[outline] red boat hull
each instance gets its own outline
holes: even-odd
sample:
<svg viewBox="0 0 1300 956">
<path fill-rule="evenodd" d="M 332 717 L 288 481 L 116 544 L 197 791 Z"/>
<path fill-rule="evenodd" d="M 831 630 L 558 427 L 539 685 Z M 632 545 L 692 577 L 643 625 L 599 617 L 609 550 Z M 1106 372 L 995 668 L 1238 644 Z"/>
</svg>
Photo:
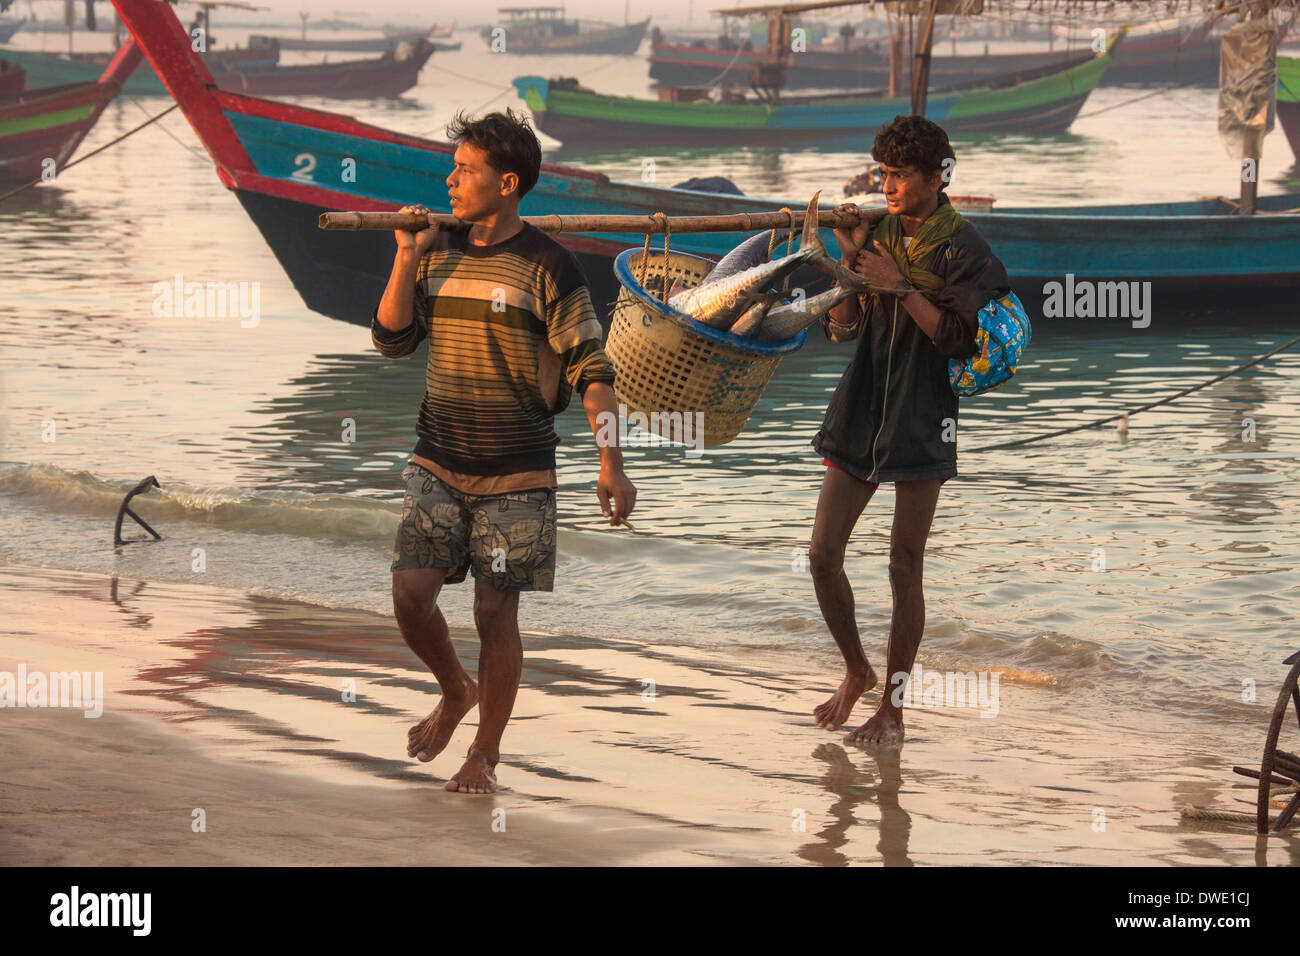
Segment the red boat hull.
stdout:
<svg viewBox="0 0 1300 956">
<path fill-rule="evenodd" d="M 0 100 L 6 100 L 14 98 L 20 95 L 25 87 L 26 71 L 16 64 L 0 59 Z"/>
<path fill-rule="evenodd" d="M 119 93 L 122 84 L 142 58 L 140 50 L 132 41 L 121 48 L 99 81 L 32 90 L 0 103 L 0 183 L 11 185 L 30 182 L 42 178 L 48 160 L 53 158 L 55 174 L 61 170 L 112 99 Z"/>
</svg>

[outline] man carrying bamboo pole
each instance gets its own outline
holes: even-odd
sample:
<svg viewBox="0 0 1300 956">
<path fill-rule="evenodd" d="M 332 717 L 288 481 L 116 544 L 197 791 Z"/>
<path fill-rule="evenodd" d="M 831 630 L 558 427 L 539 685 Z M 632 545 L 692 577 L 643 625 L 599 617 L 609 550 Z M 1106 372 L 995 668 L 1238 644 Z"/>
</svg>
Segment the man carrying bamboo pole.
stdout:
<svg viewBox="0 0 1300 956">
<path fill-rule="evenodd" d="M 519 201 L 538 180 L 542 149 L 525 120 L 508 111 L 473 120 L 458 115 L 446 132 L 457 146 L 448 183 L 452 214 L 471 225 L 467 230 L 396 231 L 397 251 L 390 279 L 372 322 L 372 341 L 390 359 L 409 355 L 426 336 L 430 340 L 425 393 L 417 424 L 418 443 L 403 476 L 406 494 L 392 561 L 393 608 L 404 640 L 436 676 L 442 696 L 432 713 L 408 732 L 408 755 L 428 762 L 446 747 L 459 721 L 477 703 L 480 712 L 479 728 L 462 767 L 445 786 L 460 793 L 494 793 L 501 737 L 512 711 L 523 664 L 518 618 L 519 592 L 552 589 L 556 558 L 555 416 L 578 391 L 601 450 L 597 497 L 612 526 L 631 514 L 637 491 L 624 474 L 620 450 L 596 424 L 617 419 L 613 371 L 602 349 L 600 327 L 579 262 L 567 249 L 518 217 Z M 481 646 L 476 684 L 460 664 L 437 600 L 442 585 L 461 582 L 471 570 L 475 581 L 474 615 Z M 428 214 L 426 207 L 413 206 L 401 211 Z"/>
<path fill-rule="evenodd" d="M 877 133 L 871 154 L 879 165 L 889 213 L 875 225 L 836 230 L 844 264 L 880 287 L 904 291 L 851 297 L 830 312 L 825 328 L 832 341 L 858 340 L 856 351 L 828 405 L 825 421 L 812 442 L 827 466 L 818 501 L 809 558 L 820 610 L 845 660 L 846 674 L 835 694 L 813 711 L 816 722 L 831 731 L 847 721 L 857 700 L 879 682 L 863 651 L 855 617 L 854 595 L 843 567 L 846 546 L 857 522 L 881 482 L 894 482 L 895 501 L 888 570 L 894 604 L 887 651 L 887 681 L 877 713 L 847 737 L 849 743 L 894 748 L 903 743 L 902 698 L 922 637 L 925 613 L 921 574 L 925 548 L 942 483 L 956 475 L 957 398 L 949 383 L 949 359 L 974 356 L 980 308 L 1011 291 L 1005 269 L 972 224 L 955 211 L 943 190 L 955 158 L 945 131 L 931 120 L 917 115 L 899 116 Z"/>
</svg>

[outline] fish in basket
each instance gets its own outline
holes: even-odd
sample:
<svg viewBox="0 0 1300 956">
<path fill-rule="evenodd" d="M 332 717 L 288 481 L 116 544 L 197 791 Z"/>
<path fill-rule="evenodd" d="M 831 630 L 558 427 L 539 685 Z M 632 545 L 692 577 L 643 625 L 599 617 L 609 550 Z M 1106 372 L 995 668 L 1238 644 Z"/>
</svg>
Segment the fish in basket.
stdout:
<svg viewBox="0 0 1300 956">
<path fill-rule="evenodd" d="M 641 416 L 646 430 L 670 441 L 683 441 L 683 422 L 703 420 L 703 447 L 723 445 L 738 436 L 783 355 L 803 347 L 807 328 L 857 289 L 862 277 L 846 276 L 840 264 L 829 256 L 818 234 L 817 195 L 809 204 L 798 252 L 768 261 L 769 252 L 779 238 L 764 231 L 744 241 L 719 262 L 686 253 L 628 249 L 617 257 L 615 271 L 621 287 L 613 312 L 605 350 L 616 372 L 615 392 L 630 416 Z M 774 289 L 805 261 L 840 276 L 842 282 L 822 294 L 807 298 L 801 289 L 783 293 Z"/>
</svg>

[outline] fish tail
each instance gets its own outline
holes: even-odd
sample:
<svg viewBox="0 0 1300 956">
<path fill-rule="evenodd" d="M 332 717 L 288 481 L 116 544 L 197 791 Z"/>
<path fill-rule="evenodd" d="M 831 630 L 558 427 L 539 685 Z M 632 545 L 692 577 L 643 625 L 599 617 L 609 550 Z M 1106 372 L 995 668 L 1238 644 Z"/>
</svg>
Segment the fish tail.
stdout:
<svg viewBox="0 0 1300 956">
<path fill-rule="evenodd" d="M 804 260 L 820 259 L 827 256 L 826 248 L 820 238 L 819 213 L 820 189 L 811 199 L 806 210 L 800 246 L 800 254 Z"/>
</svg>

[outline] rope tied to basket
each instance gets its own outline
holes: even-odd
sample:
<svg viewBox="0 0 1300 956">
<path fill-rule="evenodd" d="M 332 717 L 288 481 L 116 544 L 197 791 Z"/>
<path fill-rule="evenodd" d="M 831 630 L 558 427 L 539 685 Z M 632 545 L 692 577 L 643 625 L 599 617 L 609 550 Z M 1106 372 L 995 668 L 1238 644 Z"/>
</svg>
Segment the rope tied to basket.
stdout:
<svg viewBox="0 0 1300 956">
<path fill-rule="evenodd" d="M 661 222 L 665 238 L 664 247 L 663 287 L 661 291 L 661 300 L 665 304 L 668 296 L 668 266 L 670 222 L 665 213 L 655 212 L 648 218 Z M 638 282 L 643 289 L 645 288 L 649 261 L 649 249 L 652 232 L 647 231 L 645 236 Z"/>
<path fill-rule="evenodd" d="M 790 220 L 790 225 L 787 243 L 787 256 L 793 253 L 795 222 L 795 212 L 788 207 L 783 207 L 778 211 L 786 214 Z M 777 230 L 773 228 L 770 235 L 767 259 L 770 261 L 777 242 L 776 238 Z M 788 291 L 791 276 L 787 275 L 783 283 L 782 291 Z"/>
<path fill-rule="evenodd" d="M 661 292 L 661 301 L 666 305 L 669 294 L 670 243 L 671 224 L 666 215 L 660 213 L 655 214 L 663 219 L 664 237 L 663 278 Z"/>
</svg>

